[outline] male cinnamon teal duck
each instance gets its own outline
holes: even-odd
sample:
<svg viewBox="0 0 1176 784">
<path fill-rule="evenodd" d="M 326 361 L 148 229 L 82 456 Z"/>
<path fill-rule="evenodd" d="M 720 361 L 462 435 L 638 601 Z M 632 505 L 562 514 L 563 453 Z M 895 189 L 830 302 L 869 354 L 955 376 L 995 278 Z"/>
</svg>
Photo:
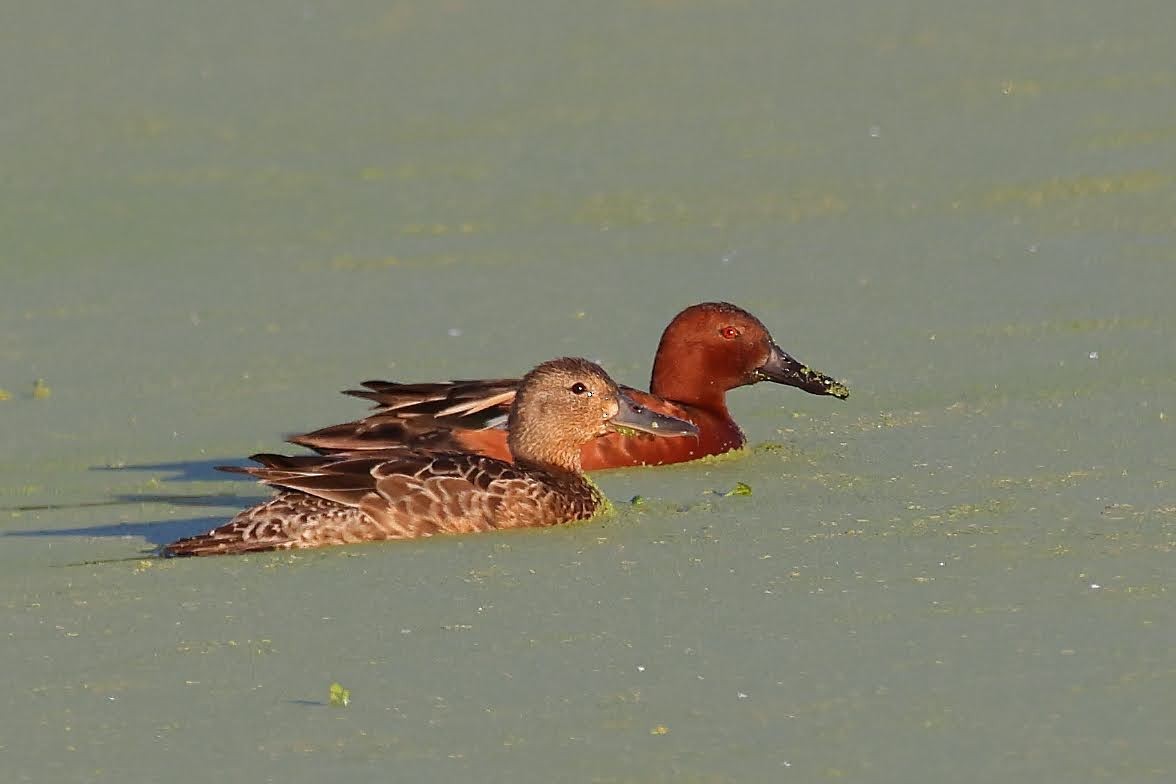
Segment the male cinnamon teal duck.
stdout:
<svg viewBox="0 0 1176 784">
<path fill-rule="evenodd" d="M 548 526 L 592 517 L 602 503 L 599 493 L 581 474 L 581 446 L 590 439 L 621 427 L 658 436 L 697 436 L 697 428 L 691 423 L 645 409 L 630 400 L 600 366 L 583 359 L 565 358 L 540 364 L 520 382 L 509 412 L 509 444 L 515 463 L 466 452 L 429 452 L 402 446 L 351 454 L 286 456 L 263 454 L 252 456 L 262 467 L 224 467 L 229 471 L 249 474 L 280 491 L 274 499 L 241 512 L 228 523 L 205 534 L 179 540 L 161 548 L 165 556 L 228 554 L 484 531 L 529 526 Z"/>
<path fill-rule="evenodd" d="M 764 381 L 793 386 L 812 394 L 848 398 L 848 388 L 827 375 L 809 368 L 782 350 L 759 319 L 735 305 L 720 302 L 696 304 L 679 313 L 664 330 L 654 361 L 649 393 L 622 386 L 624 393 L 646 408 L 693 422 L 700 430 L 698 439 L 660 439 L 607 434 L 584 444 L 581 462 L 585 470 L 682 462 L 737 449 L 746 444 L 745 436 L 726 408 L 726 393 L 731 389 Z M 364 390 L 347 390 L 347 394 L 375 401 L 377 410 L 366 418 L 291 437 L 290 441 L 322 453 L 379 449 L 394 445 L 476 452 L 509 461 L 506 411 L 519 385 L 517 378 L 411 384 L 377 381 L 363 382 Z"/>
</svg>

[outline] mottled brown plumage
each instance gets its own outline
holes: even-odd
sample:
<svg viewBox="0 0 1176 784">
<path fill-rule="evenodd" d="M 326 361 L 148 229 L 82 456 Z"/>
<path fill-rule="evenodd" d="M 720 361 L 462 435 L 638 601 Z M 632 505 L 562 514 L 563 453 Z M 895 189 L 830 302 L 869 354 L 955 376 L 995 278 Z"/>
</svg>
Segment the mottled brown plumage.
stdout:
<svg viewBox="0 0 1176 784">
<path fill-rule="evenodd" d="M 547 526 L 592 517 L 601 502 L 600 495 L 581 475 L 580 448 L 585 441 L 619 426 L 666 436 L 696 434 L 691 424 L 643 409 L 629 401 L 600 367 L 586 360 L 565 358 L 542 364 L 524 378 L 510 411 L 511 444 L 516 464 L 466 452 L 434 452 L 404 447 L 355 453 L 291 456 L 260 454 L 252 457 L 260 466 L 225 469 L 249 474 L 281 491 L 274 499 L 239 513 L 232 521 L 205 534 L 180 540 L 162 548 L 170 556 L 238 553 L 485 531 L 530 526 Z"/>
</svg>

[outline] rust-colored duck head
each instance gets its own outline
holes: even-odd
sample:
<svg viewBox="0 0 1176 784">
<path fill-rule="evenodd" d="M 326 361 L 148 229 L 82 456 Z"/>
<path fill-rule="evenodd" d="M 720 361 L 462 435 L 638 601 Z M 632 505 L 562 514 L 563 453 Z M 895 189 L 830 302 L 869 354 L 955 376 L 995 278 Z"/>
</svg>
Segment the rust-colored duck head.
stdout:
<svg viewBox="0 0 1176 784">
<path fill-rule="evenodd" d="M 815 395 L 830 395 L 844 400 L 849 394 L 847 387 L 828 376 L 808 367 L 785 352 L 775 343 L 767 329 L 755 316 L 732 304 L 720 302 L 695 304 L 677 315 L 663 332 L 652 371 L 651 393 L 683 403 L 725 411 L 724 392 L 737 387 L 767 381 L 793 386 Z"/>
<path fill-rule="evenodd" d="M 651 411 L 637 404 L 621 392 L 617 385 L 599 365 L 581 358 L 562 358 L 542 363 L 523 378 L 510 410 L 509 421 L 509 446 L 516 463 L 554 470 L 578 473 L 581 469 L 581 446 L 594 438 L 618 430 L 633 430 L 665 437 L 698 435 L 698 427 L 684 420 Z"/>
</svg>

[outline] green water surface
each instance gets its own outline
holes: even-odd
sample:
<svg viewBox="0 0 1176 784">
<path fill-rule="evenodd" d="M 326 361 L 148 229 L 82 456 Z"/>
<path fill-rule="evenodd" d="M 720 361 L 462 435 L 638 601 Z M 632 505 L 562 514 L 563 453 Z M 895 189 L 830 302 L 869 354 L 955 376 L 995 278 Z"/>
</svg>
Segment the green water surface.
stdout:
<svg viewBox="0 0 1176 784">
<path fill-rule="evenodd" d="M 721 0 L 558 2 L 158 3 L 119 1 L 14 4 L 0 13 L 2 184 L 0 191 L 0 779 L 15 782 L 171 781 L 806 782 L 1168 782 L 1176 779 L 1176 619 L 1171 588 L 1176 537 L 1176 70 L 1171 2 L 816 3 Z M 600 359 L 620 381 L 643 387 L 661 328 L 684 305 L 730 299 L 761 317 L 786 351 L 851 385 L 848 402 L 765 385 L 732 393 L 731 406 L 753 445 L 744 455 L 699 464 L 597 474 L 618 509 L 613 518 L 552 530 L 233 558 L 158 561 L 151 547 L 216 525 L 267 492 L 212 470 L 259 450 L 282 450 L 282 436 L 359 416 L 363 405 L 336 392 L 369 377 L 413 380 L 512 375 L 564 353 Z M 333 682 L 350 690 L 348 707 L 330 706 Z"/>
</svg>

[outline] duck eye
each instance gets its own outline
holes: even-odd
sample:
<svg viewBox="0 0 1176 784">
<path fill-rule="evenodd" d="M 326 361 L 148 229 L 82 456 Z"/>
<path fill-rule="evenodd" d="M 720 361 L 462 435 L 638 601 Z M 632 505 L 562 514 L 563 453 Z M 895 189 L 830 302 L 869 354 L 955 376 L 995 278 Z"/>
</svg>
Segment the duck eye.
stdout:
<svg viewBox="0 0 1176 784">
<path fill-rule="evenodd" d="M 737 327 L 728 325 L 719 330 L 720 335 L 724 338 L 730 340 L 739 337 L 741 333 Z"/>
<path fill-rule="evenodd" d="M 570 387 L 570 391 L 577 395 L 582 395 L 588 391 L 586 385 L 580 382 L 577 382 Z"/>
</svg>

